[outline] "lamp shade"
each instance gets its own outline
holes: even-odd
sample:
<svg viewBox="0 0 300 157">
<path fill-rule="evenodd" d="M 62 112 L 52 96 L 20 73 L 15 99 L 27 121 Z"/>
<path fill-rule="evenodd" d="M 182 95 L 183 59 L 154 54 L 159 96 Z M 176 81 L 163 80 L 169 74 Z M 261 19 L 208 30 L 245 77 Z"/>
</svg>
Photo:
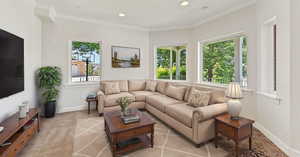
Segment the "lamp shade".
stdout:
<svg viewBox="0 0 300 157">
<path fill-rule="evenodd" d="M 230 83 L 226 91 L 226 97 L 228 97 L 234 99 L 238 99 L 242 98 L 242 92 L 239 84 L 234 82 L 233 82 L 231 83 Z"/>
</svg>

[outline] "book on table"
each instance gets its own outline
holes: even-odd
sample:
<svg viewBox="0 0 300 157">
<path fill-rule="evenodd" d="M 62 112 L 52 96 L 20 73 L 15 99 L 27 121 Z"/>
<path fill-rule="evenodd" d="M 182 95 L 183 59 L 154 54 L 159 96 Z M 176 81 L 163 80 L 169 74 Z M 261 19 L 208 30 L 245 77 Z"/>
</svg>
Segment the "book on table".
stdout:
<svg viewBox="0 0 300 157">
<path fill-rule="evenodd" d="M 121 118 L 124 124 L 127 124 L 137 122 L 141 119 L 140 118 L 138 115 L 134 114 L 132 114 L 125 116 L 121 116 Z"/>
</svg>

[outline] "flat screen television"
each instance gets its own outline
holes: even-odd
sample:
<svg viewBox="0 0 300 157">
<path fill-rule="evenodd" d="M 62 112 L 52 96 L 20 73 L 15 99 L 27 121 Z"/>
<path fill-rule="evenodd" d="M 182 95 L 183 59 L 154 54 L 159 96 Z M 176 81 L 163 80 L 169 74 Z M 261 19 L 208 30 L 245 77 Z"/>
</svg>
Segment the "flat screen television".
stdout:
<svg viewBox="0 0 300 157">
<path fill-rule="evenodd" d="M 0 29 L 0 98 L 8 97 L 9 96 L 19 92 L 24 91 L 24 40 L 21 38 L 15 35 Z"/>
</svg>

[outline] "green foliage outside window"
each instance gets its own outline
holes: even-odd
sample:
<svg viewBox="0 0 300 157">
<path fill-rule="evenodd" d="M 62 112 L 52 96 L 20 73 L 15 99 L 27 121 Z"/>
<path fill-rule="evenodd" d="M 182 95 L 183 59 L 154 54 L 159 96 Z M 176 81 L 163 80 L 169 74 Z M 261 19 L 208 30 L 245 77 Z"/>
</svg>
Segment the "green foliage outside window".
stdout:
<svg viewBox="0 0 300 157">
<path fill-rule="evenodd" d="M 233 40 L 228 40 L 230 41 L 226 41 L 220 42 L 204 45 L 203 50 L 203 81 L 221 83 L 227 84 L 233 81 L 234 79 L 234 52 L 235 44 Z"/>
<path fill-rule="evenodd" d="M 203 58 L 202 79 L 203 81 L 208 82 L 224 84 L 228 84 L 235 81 L 235 74 L 238 74 L 238 72 L 235 72 L 235 55 L 236 42 L 233 40 L 229 40 L 225 41 L 217 42 L 205 44 L 203 46 Z M 247 52 L 248 54 L 247 45 L 247 41 L 245 37 L 241 37 L 240 40 L 242 41 L 242 45 L 241 49 L 242 53 L 241 69 L 242 69 L 241 76 L 239 76 L 241 80 L 239 81 L 244 82 L 248 81 L 247 80 Z M 244 87 L 247 84 L 243 83 Z"/>
<path fill-rule="evenodd" d="M 186 47 L 184 46 L 175 46 L 173 47 L 158 48 L 157 50 L 156 59 L 157 66 L 156 64 L 156 78 L 159 79 L 165 79 L 170 80 L 171 78 L 169 77 L 172 77 L 173 80 L 186 80 Z M 177 71 L 177 68 L 176 63 L 177 65 L 176 58 L 176 53 L 179 53 L 180 57 L 179 64 L 178 66 L 179 68 Z M 172 61 L 171 58 L 171 52 L 172 54 Z"/>
</svg>

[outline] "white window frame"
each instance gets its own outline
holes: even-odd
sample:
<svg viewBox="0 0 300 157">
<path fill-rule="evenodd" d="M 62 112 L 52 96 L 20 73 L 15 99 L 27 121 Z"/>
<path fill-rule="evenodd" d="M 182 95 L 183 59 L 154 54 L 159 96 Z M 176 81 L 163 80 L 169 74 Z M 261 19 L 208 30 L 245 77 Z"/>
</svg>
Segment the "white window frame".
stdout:
<svg viewBox="0 0 300 157">
<path fill-rule="evenodd" d="M 267 79 L 263 77 L 264 75 L 264 71 L 261 71 L 260 80 L 262 85 L 264 81 L 272 81 L 272 90 L 269 90 L 261 85 L 259 94 L 260 93 L 262 93 L 271 97 L 278 98 L 278 76 L 278 69 L 277 65 L 278 48 L 277 50 L 278 44 L 278 28 L 277 17 L 275 16 L 263 22 L 261 33 L 261 40 L 262 38 L 261 44 L 260 63 L 262 65 L 267 62 L 266 59 L 269 58 L 272 60 L 272 71 L 273 77 L 269 80 L 265 80 Z M 268 45 L 266 40 L 269 40 L 270 37 L 272 41 L 271 45 Z M 276 36 L 274 36 L 274 26 L 276 26 Z M 268 33 L 268 32 L 271 28 L 272 31 Z M 277 41 L 273 41 L 275 37 Z M 270 56 L 265 56 L 267 55 L 272 55 Z"/>
<path fill-rule="evenodd" d="M 94 43 L 99 43 L 101 48 L 100 49 L 99 54 L 100 52 L 100 65 L 101 69 L 100 76 L 100 81 L 103 77 L 103 52 L 102 54 L 103 48 L 103 42 L 99 41 L 91 40 L 83 40 L 76 39 L 72 40 L 69 40 L 68 45 L 69 45 L 68 52 L 68 77 L 67 84 L 68 86 L 85 85 L 98 85 L 99 83 L 99 81 L 94 81 L 76 82 L 72 82 L 72 42 L 75 41 L 85 42 Z"/>
<path fill-rule="evenodd" d="M 187 82 L 189 77 L 188 71 L 189 67 L 189 66 L 187 61 L 189 56 L 188 48 L 188 44 L 186 43 L 178 43 L 176 44 L 166 44 L 158 45 L 154 46 L 154 54 L 153 63 L 154 63 L 153 67 L 154 71 L 152 72 L 154 72 L 153 79 L 155 80 L 166 81 L 183 82 Z M 172 74 L 170 72 L 170 79 L 157 79 L 156 75 L 157 63 L 156 58 L 157 60 L 157 49 L 163 47 L 175 47 L 178 46 L 185 46 L 186 48 L 186 62 L 185 60 L 186 64 L 186 80 L 173 80 Z M 172 53 L 170 53 L 170 66 L 172 67 L 171 63 L 172 59 Z M 171 50 L 170 52 L 172 52 Z"/>
<path fill-rule="evenodd" d="M 235 33 L 221 36 L 206 40 L 198 41 L 198 48 L 197 67 L 198 68 L 197 82 L 201 84 L 205 84 L 215 86 L 219 86 L 226 87 L 228 84 L 215 83 L 211 82 L 203 81 L 203 45 L 204 45 L 208 43 L 214 43 L 231 40 L 239 38 L 244 37 L 248 40 L 248 36 L 246 33 L 242 32 L 237 32 L 239 33 Z M 238 54 L 237 52 L 238 56 L 235 56 L 235 58 L 239 64 L 238 63 L 238 67 L 235 67 L 235 69 L 239 69 L 239 74 L 238 76 L 240 80 L 242 77 L 242 68 L 241 63 L 242 57 L 241 44 L 242 44 L 239 39 L 240 44 L 236 44 L 238 47 L 239 51 Z M 248 75 L 247 78 L 247 83 L 246 81 L 247 86 L 241 86 L 244 88 L 248 88 L 249 82 Z M 249 63 L 248 60 L 249 60 L 248 53 L 247 55 L 247 63 Z M 248 43 L 248 51 L 249 53 L 249 41 Z M 247 74 L 249 74 L 248 72 L 248 68 L 247 70 Z"/>
</svg>

